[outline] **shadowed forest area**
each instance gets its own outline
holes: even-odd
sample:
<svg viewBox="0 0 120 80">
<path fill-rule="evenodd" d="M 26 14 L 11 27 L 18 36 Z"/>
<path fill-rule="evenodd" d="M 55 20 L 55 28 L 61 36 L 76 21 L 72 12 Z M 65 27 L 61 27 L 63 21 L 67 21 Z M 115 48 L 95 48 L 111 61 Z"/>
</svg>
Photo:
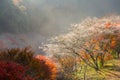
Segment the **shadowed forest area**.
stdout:
<svg viewBox="0 0 120 80">
<path fill-rule="evenodd" d="M 0 0 L 0 80 L 120 80 L 120 15 L 119 17 L 120 11 L 119 5 L 120 1 L 118 0 L 99 0 L 101 1 L 93 0 L 90 1 L 84 0 L 30 0 Z"/>
</svg>

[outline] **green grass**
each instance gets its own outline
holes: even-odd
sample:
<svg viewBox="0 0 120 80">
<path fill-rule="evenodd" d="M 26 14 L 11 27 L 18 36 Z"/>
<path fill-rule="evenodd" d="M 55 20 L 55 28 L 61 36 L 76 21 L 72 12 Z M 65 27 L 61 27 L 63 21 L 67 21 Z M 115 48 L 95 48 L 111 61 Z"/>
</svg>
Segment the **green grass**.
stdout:
<svg viewBox="0 0 120 80">
<path fill-rule="evenodd" d="M 112 80 L 110 79 L 115 80 L 120 80 L 119 75 L 120 77 L 120 60 L 114 60 L 116 59 L 112 60 L 111 60 L 105 63 L 104 67 L 99 70 L 101 71 L 97 71 L 92 68 L 88 66 L 87 65 L 87 70 L 85 67 L 84 69 L 84 65 L 81 71 L 81 69 L 79 69 L 78 72 L 75 73 L 76 79 L 77 80 L 84 80 L 84 75 L 86 79 L 87 80 Z M 86 69 L 86 74 L 84 74 L 84 73 Z"/>
</svg>

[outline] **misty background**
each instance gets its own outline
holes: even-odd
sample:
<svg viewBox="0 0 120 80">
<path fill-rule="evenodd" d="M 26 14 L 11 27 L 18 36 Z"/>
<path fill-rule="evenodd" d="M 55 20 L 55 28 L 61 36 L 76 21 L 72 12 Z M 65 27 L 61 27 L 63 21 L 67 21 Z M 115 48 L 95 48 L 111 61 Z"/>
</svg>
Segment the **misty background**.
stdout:
<svg viewBox="0 0 120 80">
<path fill-rule="evenodd" d="M 52 36 L 54 36 L 67 32 L 67 31 L 71 24 L 78 23 L 82 22 L 80 21 L 88 17 L 100 17 L 112 15 L 119 15 L 120 13 L 120 0 L 0 0 L 0 33 L 1 37 L 0 38 L 2 42 L 1 43 L 7 44 L 7 42 L 12 42 L 11 44 L 13 45 L 13 43 L 16 45 L 16 43 L 13 42 L 15 41 L 16 41 L 20 42 L 21 39 L 21 43 L 23 42 L 27 43 L 39 45 L 40 44 Z M 9 39 L 8 36 L 9 35 L 12 39 Z M 5 42 L 4 40 L 9 40 Z M 22 38 L 21 36 L 22 34 Z"/>
</svg>

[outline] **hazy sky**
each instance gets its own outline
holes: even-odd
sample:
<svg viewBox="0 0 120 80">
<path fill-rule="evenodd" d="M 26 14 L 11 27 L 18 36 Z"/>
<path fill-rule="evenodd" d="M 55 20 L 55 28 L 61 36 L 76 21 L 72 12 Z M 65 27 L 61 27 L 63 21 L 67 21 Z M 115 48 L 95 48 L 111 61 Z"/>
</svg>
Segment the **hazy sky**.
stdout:
<svg viewBox="0 0 120 80">
<path fill-rule="evenodd" d="M 30 0 L 31 2 L 31 7 L 35 6 L 36 7 L 36 11 L 37 15 L 36 14 L 35 20 L 39 21 L 38 22 L 38 25 L 36 26 L 40 27 L 37 29 L 41 29 L 41 32 L 46 32 L 46 34 L 54 34 L 58 32 L 62 32 L 66 31 L 69 26 L 70 28 L 70 24 L 74 23 L 78 23 L 83 19 L 87 17 L 99 17 L 112 15 L 117 14 L 119 15 L 120 13 L 120 0 Z"/>
<path fill-rule="evenodd" d="M 113 15 L 119 15 L 120 13 L 120 0 L 13 0 L 15 5 L 20 7 L 23 11 L 25 10 L 27 15 L 29 15 L 29 17 L 25 17 L 30 21 L 27 22 L 31 24 L 28 26 L 27 26 L 24 27 L 29 28 L 33 31 L 29 32 L 32 33 L 34 32 L 36 34 L 29 34 L 26 36 L 30 37 L 26 41 L 30 43 L 30 44 L 34 43 L 35 45 L 35 41 L 39 46 L 38 42 L 42 42 L 45 41 L 46 37 L 47 39 L 50 38 L 52 36 L 60 34 L 66 32 L 68 28 L 69 28 L 72 23 L 80 23 L 82 19 L 83 20 L 88 17 L 101 17 Z M 7 18 L 8 15 L 9 16 L 9 12 L 6 10 L 3 9 L 3 10 L 0 10 L 0 12 L 5 11 L 7 12 L 8 14 L 3 17 L 0 14 L 0 20 L 4 22 L 0 22 L 0 31 L 3 32 L 2 37 L 0 37 L 0 39 L 3 38 L 3 41 L 7 40 L 6 36 L 10 35 L 13 39 L 14 38 L 14 34 L 12 37 L 12 35 L 8 33 L 8 34 L 4 34 L 5 32 L 10 31 L 11 31 L 11 33 L 15 31 L 19 31 L 20 27 L 24 26 L 25 23 L 25 21 L 19 22 L 20 21 L 17 19 L 14 20 L 18 20 L 18 24 L 19 26 L 14 25 L 15 22 L 12 22 L 11 24 L 11 19 Z M 1 7 L 3 7 L 7 9 L 6 7 L 9 5 L 2 5 L 2 3 L 1 3 L 0 7 L 0 9 L 2 9 Z M 22 6 L 21 6 L 19 2 L 20 2 L 23 1 Z M 17 37 L 15 34 L 15 37 L 19 38 L 18 34 Z M 19 13 L 14 13 L 15 15 Z M 19 18 L 20 18 L 24 18 L 20 16 Z M 21 24 L 24 22 L 24 23 L 22 26 Z M 4 28 L 4 25 L 8 25 L 6 26 Z M 0 0 L 3 1 L 4 3 L 4 0 Z M 22 29 L 23 30 L 26 28 Z M 10 23 L 9 21 L 10 19 Z M 32 27 L 32 29 L 30 28 Z M 20 20 L 21 21 L 22 19 Z M 15 27 L 12 27 L 13 26 Z"/>
<path fill-rule="evenodd" d="M 69 28 L 72 23 L 80 23 L 80 21 L 88 17 L 100 17 L 112 15 L 116 14 L 119 15 L 120 13 L 120 0 L 13 0 L 15 5 L 19 5 L 19 2 L 23 1 L 25 5 L 23 5 L 27 8 L 25 8 L 22 6 L 21 8 L 26 10 L 31 17 L 32 20 L 29 20 L 32 22 L 29 22 L 32 27 L 42 35 L 45 36 L 50 36 L 58 34 L 64 32 Z M 7 28 L 9 29 L 9 25 Z"/>
</svg>

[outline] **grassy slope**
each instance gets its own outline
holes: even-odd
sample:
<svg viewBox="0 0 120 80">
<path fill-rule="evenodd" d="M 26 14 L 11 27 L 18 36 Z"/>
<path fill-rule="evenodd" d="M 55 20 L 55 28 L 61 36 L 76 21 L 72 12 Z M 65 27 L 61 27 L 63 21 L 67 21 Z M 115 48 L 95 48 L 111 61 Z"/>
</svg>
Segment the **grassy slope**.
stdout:
<svg viewBox="0 0 120 80">
<path fill-rule="evenodd" d="M 85 80 L 120 80 L 120 59 L 118 60 L 112 60 L 106 63 L 104 68 L 97 72 L 93 69 L 89 67 L 87 67 L 86 73 L 85 77 L 86 75 L 86 79 Z M 76 79 L 80 80 L 84 80 L 84 74 L 85 69 L 82 69 L 81 73 L 77 75 L 79 77 Z"/>
<path fill-rule="evenodd" d="M 118 60 L 114 60 L 109 62 L 106 66 L 104 70 L 103 71 L 105 72 L 103 72 L 106 76 L 105 75 L 106 80 L 120 80 L 120 59 Z"/>
</svg>

